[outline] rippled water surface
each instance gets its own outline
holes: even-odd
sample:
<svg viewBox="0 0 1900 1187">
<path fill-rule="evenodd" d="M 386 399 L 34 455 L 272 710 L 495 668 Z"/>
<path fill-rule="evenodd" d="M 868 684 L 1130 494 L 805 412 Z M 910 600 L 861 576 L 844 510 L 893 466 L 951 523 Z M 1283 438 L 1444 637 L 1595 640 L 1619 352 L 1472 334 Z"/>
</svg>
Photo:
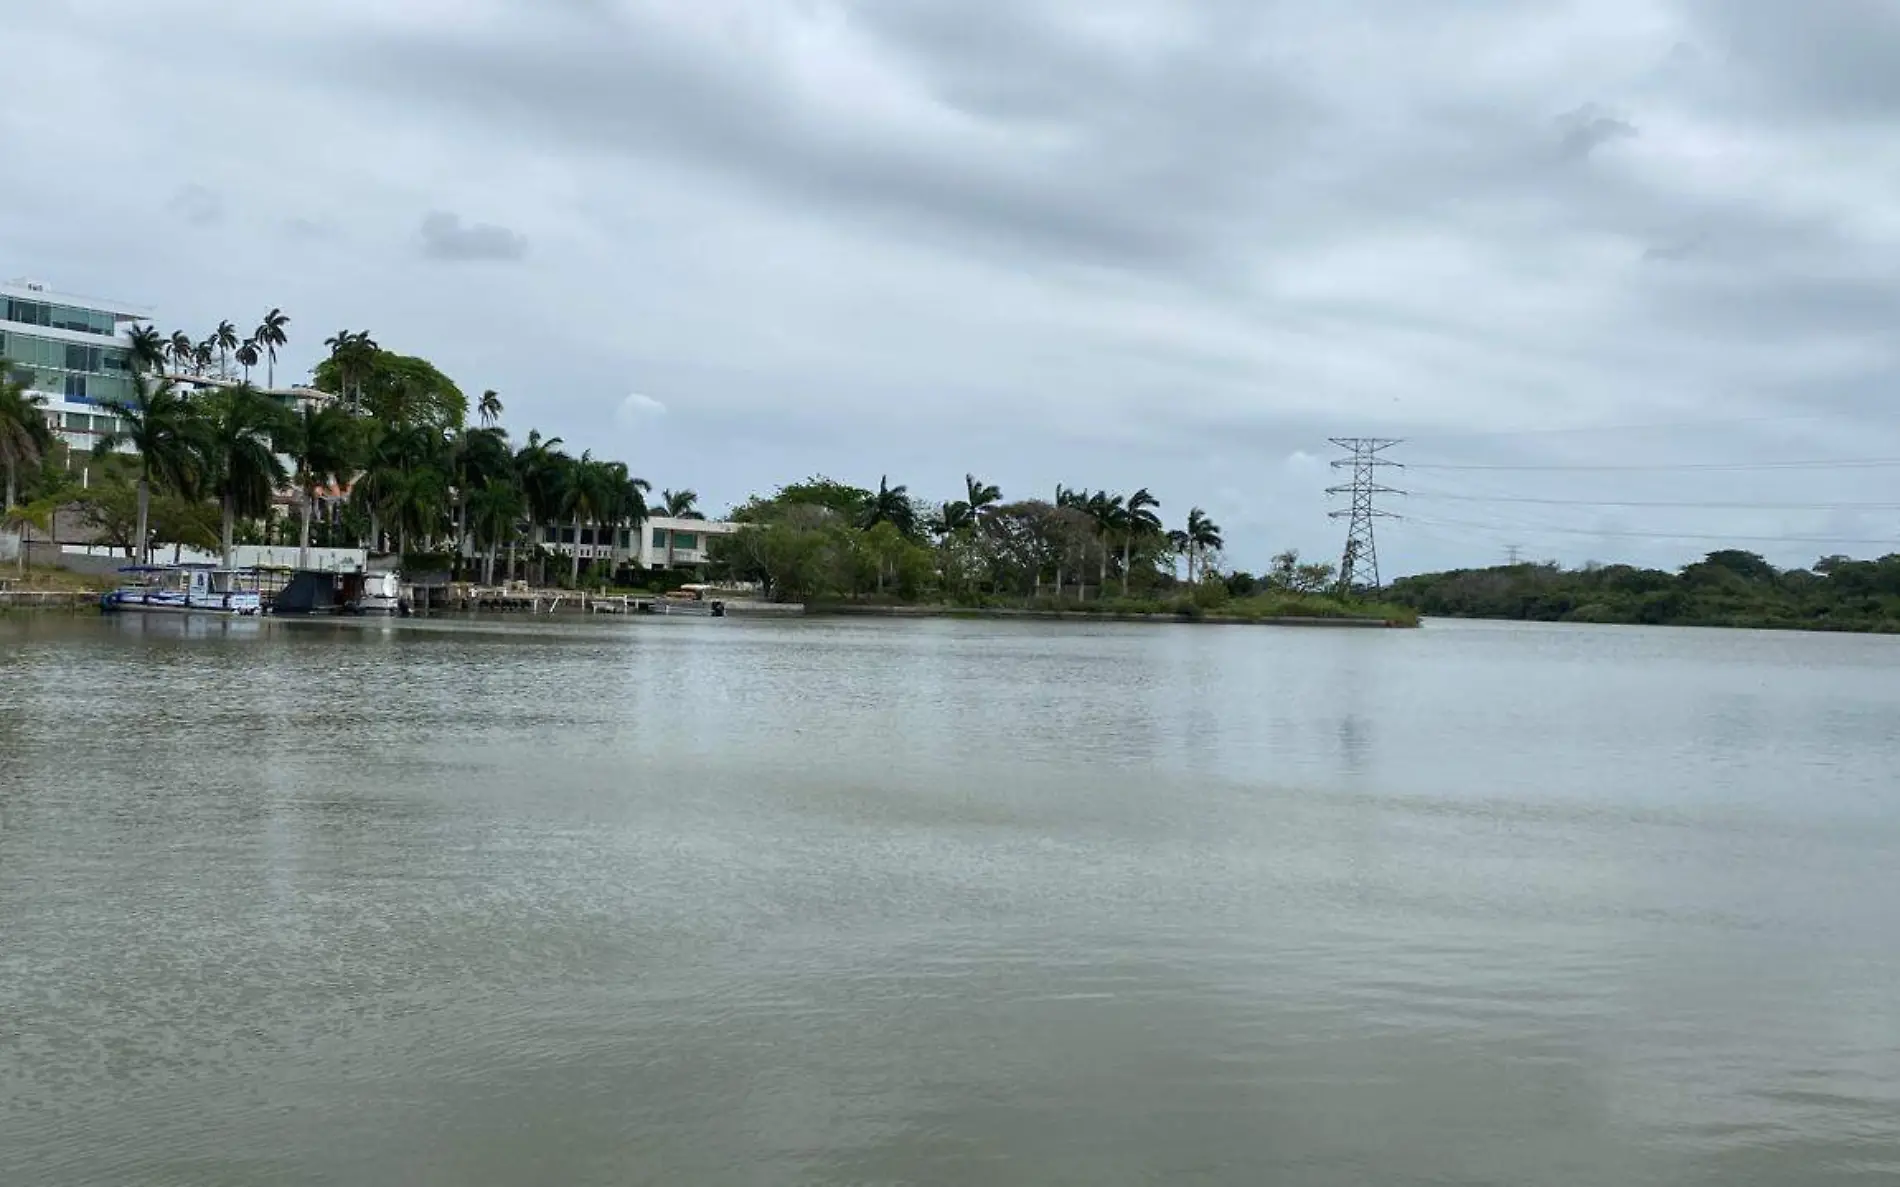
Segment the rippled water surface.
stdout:
<svg viewBox="0 0 1900 1187">
<path fill-rule="evenodd" d="M 1900 1181 L 1900 639 L 1437 623 L 1417 632 L 923 622 L 236 623 L 0 618 L 0 1184 L 43 1184 L 1891 1184 Z"/>
</svg>

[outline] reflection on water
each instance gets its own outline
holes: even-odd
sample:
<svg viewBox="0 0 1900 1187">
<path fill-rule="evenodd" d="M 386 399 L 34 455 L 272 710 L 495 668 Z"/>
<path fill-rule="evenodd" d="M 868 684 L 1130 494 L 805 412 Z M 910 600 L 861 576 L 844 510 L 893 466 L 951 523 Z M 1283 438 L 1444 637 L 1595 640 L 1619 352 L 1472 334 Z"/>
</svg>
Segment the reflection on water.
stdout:
<svg viewBox="0 0 1900 1187">
<path fill-rule="evenodd" d="M 550 622 L 307 622 L 24 617 L 0 623 L 0 1183 L 700 1183 L 1890 1183 L 1900 1175 L 1900 918 L 1890 907 L 1900 856 L 1900 640 L 1446 624 L 1404 633 L 952 623 Z"/>
</svg>

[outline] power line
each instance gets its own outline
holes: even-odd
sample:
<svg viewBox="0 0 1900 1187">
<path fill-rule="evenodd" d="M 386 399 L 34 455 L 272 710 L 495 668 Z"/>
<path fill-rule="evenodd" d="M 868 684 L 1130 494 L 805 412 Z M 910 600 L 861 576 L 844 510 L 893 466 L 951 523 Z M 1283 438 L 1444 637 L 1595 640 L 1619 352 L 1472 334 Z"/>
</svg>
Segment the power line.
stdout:
<svg viewBox="0 0 1900 1187">
<path fill-rule="evenodd" d="M 1409 470 L 1478 472 L 1652 472 L 1719 471 L 1729 472 L 1777 470 L 1883 468 L 1900 467 L 1900 458 L 1875 458 L 1721 463 L 1585 464 L 1476 464 L 1408 463 Z"/>
<path fill-rule="evenodd" d="M 1469 521 L 1411 516 L 1408 522 L 1429 526 L 1457 528 L 1489 532 L 1512 532 L 1531 531 L 1556 534 L 1611 538 L 1720 541 L 1744 541 L 1756 543 L 1791 543 L 1854 544 L 1891 547 L 1900 546 L 1900 531 L 1893 536 L 1881 538 L 1813 535 L 1751 535 L 1740 533 L 1684 533 L 1575 528 L 1513 524 L 1488 524 Z"/>
<path fill-rule="evenodd" d="M 1697 501 L 1587 499 L 1556 499 L 1552 498 L 1453 494 L 1413 489 L 1407 492 L 1410 497 L 1432 500 L 1560 506 L 1747 510 L 1854 511 L 1900 511 L 1900 503 L 1889 502 L 1845 503 L 1784 503 Z"/>
<path fill-rule="evenodd" d="M 1341 437 L 1328 439 L 1333 444 L 1349 452 L 1347 457 L 1333 460 L 1330 464 L 1335 469 L 1351 467 L 1352 482 L 1327 488 L 1328 495 L 1350 494 L 1350 504 L 1348 510 L 1329 512 L 1330 519 L 1348 518 L 1349 522 L 1339 573 L 1340 587 L 1347 592 L 1355 589 L 1360 574 L 1370 574 L 1369 586 L 1375 590 L 1381 587 L 1373 525 L 1376 519 L 1398 517 L 1375 507 L 1375 495 L 1404 493 L 1378 483 L 1378 468 L 1400 465 L 1381 456 L 1383 452 L 1400 443 L 1399 439 Z"/>
<path fill-rule="evenodd" d="M 1600 433 L 1634 433 L 1663 431 L 1716 429 L 1735 426 L 1804 421 L 1889 419 L 1900 416 L 1900 412 L 1858 411 L 1851 412 L 1818 411 L 1685 421 L 1613 425 L 1587 425 L 1415 434 L 1406 439 L 1413 443 L 1510 437 L 1573 435 Z"/>
</svg>

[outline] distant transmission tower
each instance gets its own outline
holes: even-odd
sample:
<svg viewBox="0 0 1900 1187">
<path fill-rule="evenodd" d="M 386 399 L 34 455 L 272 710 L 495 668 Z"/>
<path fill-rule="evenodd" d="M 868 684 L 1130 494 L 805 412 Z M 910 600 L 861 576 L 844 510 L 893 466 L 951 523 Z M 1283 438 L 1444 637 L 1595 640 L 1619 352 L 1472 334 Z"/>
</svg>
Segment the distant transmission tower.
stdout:
<svg viewBox="0 0 1900 1187">
<path fill-rule="evenodd" d="M 1517 567 L 1521 561 L 1521 556 L 1522 546 L 1515 544 L 1507 545 L 1507 563 L 1509 567 Z"/>
<path fill-rule="evenodd" d="M 1339 575 L 1341 588 L 1349 591 L 1363 584 L 1375 590 L 1381 587 L 1373 525 L 1377 518 L 1400 518 L 1375 506 L 1375 496 L 1404 494 L 1403 492 L 1381 484 L 1377 478 L 1379 468 L 1402 465 L 1382 457 L 1383 452 L 1400 443 L 1400 438 L 1330 438 L 1331 443 L 1348 452 L 1348 456 L 1330 462 L 1335 469 L 1352 468 L 1351 483 L 1327 488 L 1330 495 L 1350 494 L 1349 509 L 1330 512 L 1330 518 L 1347 518 L 1349 522 Z"/>
</svg>

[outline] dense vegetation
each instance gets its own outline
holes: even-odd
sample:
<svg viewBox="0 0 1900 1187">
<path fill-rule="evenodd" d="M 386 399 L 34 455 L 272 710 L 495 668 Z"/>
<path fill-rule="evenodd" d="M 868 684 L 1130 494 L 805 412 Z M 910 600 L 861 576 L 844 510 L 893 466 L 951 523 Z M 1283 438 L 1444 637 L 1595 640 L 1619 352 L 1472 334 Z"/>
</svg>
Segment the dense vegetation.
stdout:
<svg viewBox="0 0 1900 1187">
<path fill-rule="evenodd" d="M 1619 565 L 1566 569 L 1547 563 L 1427 574 L 1400 579 L 1389 590 L 1390 597 L 1426 615 L 1556 621 L 1900 632 L 1900 553 L 1865 562 L 1840 556 L 1825 557 L 1809 569 L 1779 570 L 1752 551 L 1718 550 L 1677 573 Z"/>
<path fill-rule="evenodd" d="M 363 331 L 334 334 L 312 380 L 329 401 L 300 400 L 251 386 L 253 367 L 272 373 L 290 318 L 273 309 L 250 337 L 240 338 L 229 320 L 201 339 L 140 326 L 131 331 L 132 395 L 100 406 L 117 424 L 88 457 L 73 458 L 46 426 L 34 399 L 0 360 L 0 446 L 10 519 L 43 527 L 55 507 L 79 512 L 106 542 L 148 559 L 166 545 L 231 550 L 238 542 L 366 546 L 455 568 L 464 577 L 528 576 L 585 585 L 648 580 L 624 570 L 634 534 L 653 512 L 698 518 L 693 491 L 666 491 L 650 506 L 651 486 L 621 462 L 566 452 L 561 441 L 532 430 L 516 441 L 498 424 L 504 404 L 493 390 L 473 400 L 428 360 L 385 349 Z M 884 479 L 874 491 L 816 478 L 749 501 L 733 512 L 745 530 L 716 544 L 711 576 L 758 582 L 775 596 L 824 600 L 846 598 L 1104 605 L 1113 597 L 1128 606 L 1208 607 L 1254 590 L 1252 577 L 1220 574 L 1221 529 L 1197 507 L 1177 531 L 1163 528 L 1154 494 L 1057 489 L 1053 501 L 1004 502 L 1000 489 L 969 477 L 959 499 L 929 504 Z M 582 548 L 545 548 L 549 534 L 609 554 L 583 567 Z"/>
<path fill-rule="evenodd" d="M 1295 553 L 1282 554 L 1265 577 L 1218 570 L 1221 530 L 1200 508 L 1191 509 L 1181 530 L 1163 529 L 1157 499 L 1145 488 L 1126 495 L 1058 487 L 1053 500 L 1006 501 L 998 488 L 969 474 L 962 497 L 938 505 L 916 499 L 884 479 L 875 492 L 818 476 L 748 501 L 732 514 L 741 529 L 711 543 L 713 576 L 757 582 L 773 597 L 817 603 L 925 603 L 964 608 L 1016 608 L 1191 617 L 1374 617 L 1409 621 L 1411 612 L 1334 596 L 1331 565 L 1301 565 Z M 1188 579 L 1177 576 L 1177 561 L 1186 561 Z"/>
<path fill-rule="evenodd" d="M 251 386 L 252 367 L 273 368 L 290 319 L 273 309 L 250 338 L 239 338 L 228 320 L 202 340 L 140 326 L 131 331 L 132 396 L 100 406 L 117 424 L 88 457 L 74 458 L 46 427 L 33 399 L 0 359 L 0 462 L 5 466 L 8 518 L 44 528 L 54 508 L 76 509 L 107 543 L 148 558 L 167 545 L 230 551 L 237 543 L 362 546 L 483 581 L 519 576 L 589 585 L 648 583 L 655 577 L 626 568 L 641 526 L 653 513 L 699 518 L 693 491 L 653 492 L 625 463 L 562 450 L 562 442 L 532 430 L 517 442 L 499 424 L 503 403 L 493 390 L 473 400 L 428 360 L 384 349 L 364 331 L 333 334 L 312 381 L 329 399 L 312 401 Z M 1000 488 L 969 475 L 958 497 L 941 503 L 918 499 L 883 477 L 875 491 L 819 477 L 747 501 L 731 513 L 741 530 L 711 539 L 708 577 L 758 583 L 768 595 L 786 600 L 912 603 L 1228 617 L 1407 617 L 1403 608 L 1366 606 L 1333 588 L 1332 569 L 1283 554 L 1263 577 L 1221 569 L 1222 531 L 1200 507 L 1190 508 L 1177 530 L 1163 527 L 1159 499 L 1146 488 L 1123 494 L 1058 486 L 1052 499 L 1005 500 Z M 582 547 L 607 552 L 583 569 Z M 581 548 L 546 548 L 550 533 Z"/>
</svg>

